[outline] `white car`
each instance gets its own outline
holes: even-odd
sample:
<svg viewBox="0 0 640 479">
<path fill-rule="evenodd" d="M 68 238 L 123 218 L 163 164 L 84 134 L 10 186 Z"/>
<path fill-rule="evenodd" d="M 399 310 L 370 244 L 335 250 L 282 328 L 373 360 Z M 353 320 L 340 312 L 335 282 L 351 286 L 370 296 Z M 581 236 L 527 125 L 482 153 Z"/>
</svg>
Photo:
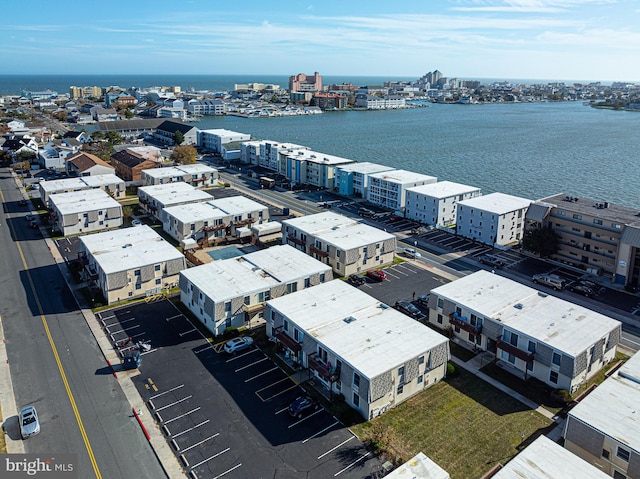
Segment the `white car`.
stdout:
<svg viewBox="0 0 640 479">
<path fill-rule="evenodd" d="M 132 226 L 138 226 L 142 225 L 142 222 L 138 219 L 133 219 L 131 223 Z"/>
<path fill-rule="evenodd" d="M 413 259 L 416 259 L 421 257 L 421 255 L 416 249 L 412 248 L 404 248 L 403 253 L 406 256 Z"/>
<path fill-rule="evenodd" d="M 20 410 L 19 415 L 20 429 L 22 440 L 35 435 L 40 432 L 40 427 L 38 418 L 36 410 L 34 406 L 26 406 Z"/>
<path fill-rule="evenodd" d="M 243 336 L 229 340 L 224 346 L 224 351 L 229 354 L 232 354 L 243 350 L 249 348 L 253 344 L 253 340 L 251 337 L 247 337 Z"/>
</svg>

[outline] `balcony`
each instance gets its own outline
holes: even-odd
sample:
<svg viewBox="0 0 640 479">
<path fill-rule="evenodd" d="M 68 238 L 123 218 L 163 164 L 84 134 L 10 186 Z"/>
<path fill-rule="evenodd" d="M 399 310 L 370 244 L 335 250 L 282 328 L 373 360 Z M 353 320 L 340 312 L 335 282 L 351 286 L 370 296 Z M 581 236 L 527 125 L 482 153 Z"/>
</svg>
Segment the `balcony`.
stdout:
<svg viewBox="0 0 640 479">
<path fill-rule="evenodd" d="M 287 348 L 292 351 L 297 353 L 302 350 L 302 345 L 289 336 L 283 331 L 279 328 L 275 333 L 276 340 L 283 344 Z"/>
<path fill-rule="evenodd" d="M 244 304 L 243 308 L 245 312 L 250 314 L 254 314 L 261 311 L 265 309 L 265 304 L 266 303 L 262 302 L 261 303 L 257 303 L 252 305 L 248 305 Z"/>
<path fill-rule="evenodd" d="M 497 348 L 507 352 L 507 353 L 511 354 L 517 358 L 522 360 L 528 363 L 533 361 L 535 353 L 527 351 L 522 350 L 511 344 L 506 342 L 499 338 L 496 343 Z"/>
<path fill-rule="evenodd" d="M 302 248 L 306 249 L 306 246 L 304 241 L 290 234 L 290 235 L 287 236 L 287 240 L 290 241 L 290 242 L 302 247 Z"/>
<path fill-rule="evenodd" d="M 329 253 L 318 248 L 312 245 L 310 247 L 310 252 L 311 254 L 315 254 L 320 257 L 324 258 L 329 256 Z"/>
<path fill-rule="evenodd" d="M 218 225 L 211 225 L 203 227 L 203 231 L 208 233 L 212 232 L 216 232 L 222 230 L 226 228 L 226 224 L 222 223 Z"/>
<path fill-rule="evenodd" d="M 314 356 L 317 353 L 314 353 L 308 357 L 308 366 L 310 370 L 314 371 L 324 380 L 330 382 L 335 382 L 339 377 L 340 372 L 339 368 L 329 365 Z"/>
<path fill-rule="evenodd" d="M 467 320 L 466 316 L 461 316 L 456 312 L 449 314 L 449 322 L 450 324 L 459 328 L 476 336 L 481 334 L 482 330 L 482 325 L 476 326 L 471 325 Z"/>
<path fill-rule="evenodd" d="M 241 220 L 234 223 L 234 225 L 236 228 L 246 226 L 246 225 L 254 223 L 256 220 L 255 218 L 246 218 L 248 219 Z"/>
</svg>

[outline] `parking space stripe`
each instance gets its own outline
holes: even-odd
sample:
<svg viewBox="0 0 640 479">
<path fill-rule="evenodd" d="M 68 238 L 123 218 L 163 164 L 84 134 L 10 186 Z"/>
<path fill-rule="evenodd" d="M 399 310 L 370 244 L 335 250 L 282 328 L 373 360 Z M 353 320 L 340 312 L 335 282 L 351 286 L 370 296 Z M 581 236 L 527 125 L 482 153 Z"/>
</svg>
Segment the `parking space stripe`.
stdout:
<svg viewBox="0 0 640 479">
<path fill-rule="evenodd" d="M 329 454 L 345 444 L 350 441 L 356 437 L 352 435 L 352 436 L 338 445 L 319 456 L 316 458 L 319 460 L 325 456 Z"/>
<path fill-rule="evenodd" d="M 334 477 L 336 477 L 342 473 L 349 469 L 353 466 L 367 457 L 372 453 L 370 452 L 368 452 L 368 453 L 362 456 L 358 459 L 338 472 L 335 475 L 334 473 Z"/>
<path fill-rule="evenodd" d="M 188 447 L 182 450 L 183 453 L 188 451 L 220 435 L 217 433 L 203 440 L 199 441 L 199 442 Z"/>
<path fill-rule="evenodd" d="M 197 428 L 210 422 L 210 420 L 208 419 L 192 427 L 180 432 L 181 433 L 173 434 L 171 435 L 173 439 L 192 431 Z"/>
<path fill-rule="evenodd" d="M 166 321 L 169 321 L 180 317 L 184 315 L 180 314 L 177 314 L 177 315 L 165 318 Z"/>
<path fill-rule="evenodd" d="M 318 409 L 318 410 L 299 420 L 288 426 L 288 429 L 290 429 L 295 426 L 309 419 L 319 413 L 323 411 L 323 409 Z"/>
<path fill-rule="evenodd" d="M 128 328 L 124 328 L 117 331 L 110 332 L 111 335 L 117 334 L 121 332 L 126 332 L 133 329 L 139 328 L 141 325 L 139 324 L 137 325 L 135 325 Z"/>
<path fill-rule="evenodd" d="M 244 366 L 239 368 L 234 371 L 237 372 L 253 366 L 261 362 L 269 360 L 269 357 L 265 356 L 265 357 L 259 360 Z"/>
<path fill-rule="evenodd" d="M 227 448 L 223 450 L 204 460 L 192 466 L 191 469 L 194 469 L 199 466 L 229 451 L 230 449 L 231 448 Z"/>
<path fill-rule="evenodd" d="M 405 276 L 408 276 L 408 274 L 402 271 L 400 271 L 400 268 L 394 268 L 393 272 L 394 271 L 396 273 L 401 274 Z"/>
<path fill-rule="evenodd" d="M 194 350 L 194 354 L 198 354 L 205 351 L 212 349 L 214 349 L 212 345 L 211 344 L 207 344 L 206 347 L 203 348 L 199 350 L 195 351 Z"/>
<path fill-rule="evenodd" d="M 149 398 L 151 400 L 164 395 L 168 393 L 172 392 L 185 386 L 182 384 L 180 385 L 175 387 L 168 390 L 155 395 Z"/>
<path fill-rule="evenodd" d="M 286 407 L 282 409 L 275 412 L 276 415 L 288 410 L 288 407 Z"/>
<path fill-rule="evenodd" d="M 192 395 L 190 395 L 186 397 L 167 405 L 157 409 L 156 411 L 160 411 L 178 404 L 191 398 L 192 398 Z"/>
<path fill-rule="evenodd" d="M 327 427 L 313 435 L 302 441 L 303 444 L 314 438 L 332 428 L 340 423 L 341 422 L 337 421 L 336 422 Z"/>
<path fill-rule="evenodd" d="M 179 334 L 180 337 L 184 336 L 195 331 L 197 331 L 197 328 L 193 328 L 193 329 L 180 333 Z"/>
<path fill-rule="evenodd" d="M 224 472 L 212 478 L 213 479 L 218 479 L 238 468 L 242 466 L 242 463 L 240 463 L 235 466 Z"/>
<path fill-rule="evenodd" d="M 392 274 L 390 273 L 392 272 L 388 271 L 387 272 L 388 275 L 393 277 L 397 279 L 401 279 L 399 277 Z"/>
<path fill-rule="evenodd" d="M 279 369 L 277 366 L 273 368 L 263 372 L 244 381 L 246 383 L 258 378 L 269 373 Z"/>
<path fill-rule="evenodd" d="M 225 361 L 228 363 L 234 361 L 243 357 L 249 354 L 259 351 L 260 350 L 254 349 L 252 349 L 247 352 L 229 359 Z"/>
<path fill-rule="evenodd" d="M 164 422 L 164 424 L 168 424 L 179 419 L 188 415 L 201 409 L 201 407 L 197 407 L 183 414 L 173 418 Z"/>
</svg>

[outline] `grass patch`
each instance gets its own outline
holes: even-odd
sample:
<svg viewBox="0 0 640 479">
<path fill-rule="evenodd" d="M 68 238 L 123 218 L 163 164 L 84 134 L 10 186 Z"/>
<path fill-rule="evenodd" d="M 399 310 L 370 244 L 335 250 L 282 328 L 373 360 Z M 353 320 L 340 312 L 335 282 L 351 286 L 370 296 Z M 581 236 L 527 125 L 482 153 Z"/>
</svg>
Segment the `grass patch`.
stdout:
<svg viewBox="0 0 640 479">
<path fill-rule="evenodd" d="M 451 340 L 449 343 L 450 350 L 452 355 L 456 357 L 465 362 L 466 362 L 474 358 L 478 354 L 458 344 Z"/>
<path fill-rule="evenodd" d="M 551 420 L 532 410 L 466 371 L 461 369 L 458 377 L 445 380 L 408 400 L 376 419 L 351 427 L 354 433 L 384 454 L 385 458 L 395 462 L 405 461 L 421 451 L 450 473 L 452 479 L 464 479 L 480 477 L 498 463 L 504 464 L 540 435 L 555 427 Z"/>
</svg>

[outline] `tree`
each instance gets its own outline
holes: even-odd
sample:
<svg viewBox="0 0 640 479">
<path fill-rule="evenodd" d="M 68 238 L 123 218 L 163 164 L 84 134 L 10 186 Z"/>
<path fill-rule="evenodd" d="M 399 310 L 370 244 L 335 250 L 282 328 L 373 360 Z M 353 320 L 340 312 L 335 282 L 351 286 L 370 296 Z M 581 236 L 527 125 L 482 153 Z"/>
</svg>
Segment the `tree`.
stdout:
<svg viewBox="0 0 640 479">
<path fill-rule="evenodd" d="M 24 150 L 17 153 L 16 157 L 17 161 L 27 163 L 37 158 L 37 156 L 35 152 L 28 150 Z"/>
<path fill-rule="evenodd" d="M 174 134 L 174 138 L 173 138 L 176 145 L 181 145 L 184 141 L 184 135 L 181 131 L 177 130 Z"/>
<path fill-rule="evenodd" d="M 117 145 L 122 144 L 123 140 L 121 135 L 118 132 L 114 131 L 108 131 L 105 135 L 105 137 L 110 144 L 113 145 Z"/>
<path fill-rule="evenodd" d="M 523 249 L 539 254 L 543 258 L 553 255 L 558 251 L 559 245 L 559 237 L 549 226 L 541 228 L 526 230 L 522 242 Z"/>
<path fill-rule="evenodd" d="M 128 108 L 124 111 L 125 118 L 130 119 L 134 117 L 134 113 Z"/>
<path fill-rule="evenodd" d="M 178 164 L 196 164 L 197 153 L 196 149 L 191 145 L 186 145 L 184 146 L 176 146 L 173 151 L 171 155 L 171 160 Z"/>
</svg>

